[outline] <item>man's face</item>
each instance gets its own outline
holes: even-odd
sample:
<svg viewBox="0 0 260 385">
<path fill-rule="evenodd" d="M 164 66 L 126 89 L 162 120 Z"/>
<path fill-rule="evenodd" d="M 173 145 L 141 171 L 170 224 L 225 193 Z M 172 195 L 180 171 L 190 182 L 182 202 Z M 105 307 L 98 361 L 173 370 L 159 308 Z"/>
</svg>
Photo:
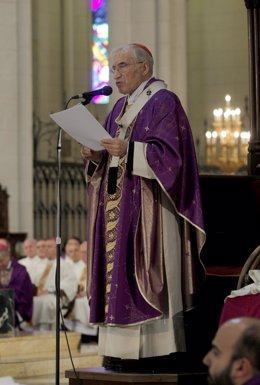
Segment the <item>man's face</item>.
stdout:
<svg viewBox="0 0 260 385">
<path fill-rule="evenodd" d="M 27 257 L 32 258 L 35 256 L 36 256 L 36 243 L 30 240 L 26 240 L 24 243 L 24 252 Z"/>
<path fill-rule="evenodd" d="M 56 259 L 56 244 L 55 240 L 54 240 L 51 239 L 46 241 L 46 254 L 48 259 L 52 260 Z"/>
<path fill-rule="evenodd" d="M 43 259 L 45 258 L 47 253 L 46 249 L 47 249 L 46 241 L 44 240 L 39 240 L 36 245 L 37 254 L 39 257 L 39 258 Z"/>
<path fill-rule="evenodd" d="M 73 238 L 72 238 L 68 239 L 68 240 L 65 246 L 65 254 L 69 256 L 69 254 L 68 250 L 70 246 L 75 246 L 79 247 L 80 246 L 80 242 L 77 240 Z"/>
<path fill-rule="evenodd" d="M 81 243 L 80 248 L 80 254 L 81 258 L 85 263 L 87 259 L 87 242 L 85 241 Z"/>
<path fill-rule="evenodd" d="M 5 270 L 8 266 L 10 259 L 11 259 L 9 254 L 7 253 L 0 253 L 0 270 Z"/>
<path fill-rule="evenodd" d="M 203 363 L 208 367 L 208 380 L 210 385 L 229 385 L 233 384 L 233 379 L 232 372 L 233 364 L 232 357 L 233 351 L 233 347 L 238 337 L 238 334 L 236 330 L 225 327 L 221 327 L 218 331 L 215 337 L 212 342 L 212 348 L 203 359 Z"/>
<path fill-rule="evenodd" d="M 75 262 L 79 261 L 81 259 L 80 256 L 79 245 L 75 245 L 71 244 L 67 247 L 67 255 Z"/>
<path fill-rule="evenodd" d="M 217 373 L 208 373 L 208 381 L 209 385 L 229 385 L 233 384 L 231 373 L 232 363 L 229 363 L 226 367 L 219 372 Z"/>
<path fill-rule="evenodd" d="M 133 93 L 143 81 L 147 80 L 150 76 L 149 75 L 148 67 L 147 63 L 143 62 L 139 62 L 138 63 L 131 50 L 127 51 L 128 52 L 121 51 L 113 55 L 111 59 L 111 67 L 115 83 L 120 93 L 125 95 Z"/>
</svg>

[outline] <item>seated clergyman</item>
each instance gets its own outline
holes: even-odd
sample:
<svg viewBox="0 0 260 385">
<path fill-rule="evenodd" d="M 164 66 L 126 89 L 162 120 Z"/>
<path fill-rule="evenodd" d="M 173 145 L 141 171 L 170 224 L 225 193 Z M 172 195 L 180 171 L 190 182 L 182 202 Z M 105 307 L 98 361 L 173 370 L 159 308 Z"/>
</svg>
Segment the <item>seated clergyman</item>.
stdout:
<svg viewBox="0 0 260 385">
<path fill-rule="evenodd" d="M 10 248 L 7 242 L 5 245 L 2 241 L 0 244 L 0 289 L 13 289 L 14 294 L 15 316 L 15 322 L 16 328 L 24 322 L 30 322 L 32 316 L 33 294 L 33 286 L 30 279 L 29 275 L 25 267 L 19 264 L 15 259 L 11 257 Z"/>
</svg>

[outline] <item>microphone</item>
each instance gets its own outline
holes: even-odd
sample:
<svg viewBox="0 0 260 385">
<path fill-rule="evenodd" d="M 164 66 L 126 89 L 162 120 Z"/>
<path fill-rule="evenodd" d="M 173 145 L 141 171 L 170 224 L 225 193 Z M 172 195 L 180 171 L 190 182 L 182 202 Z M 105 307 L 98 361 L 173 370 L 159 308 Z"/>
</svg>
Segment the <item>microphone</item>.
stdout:
<svg viewBox="0 0 260 385">
<path fill-rule="evenodd" d="M 103 88 L 87 92 L 83 92 L 82 94 L 75 95 L 70 99 L 77 99 L 81 98 L 90 100 L 95 96 L 100 95 L 104 95 L 108 96 L 108 95 L 112 94 L 113 90 L 111 86 L 104 86 Z"/>
</svg>

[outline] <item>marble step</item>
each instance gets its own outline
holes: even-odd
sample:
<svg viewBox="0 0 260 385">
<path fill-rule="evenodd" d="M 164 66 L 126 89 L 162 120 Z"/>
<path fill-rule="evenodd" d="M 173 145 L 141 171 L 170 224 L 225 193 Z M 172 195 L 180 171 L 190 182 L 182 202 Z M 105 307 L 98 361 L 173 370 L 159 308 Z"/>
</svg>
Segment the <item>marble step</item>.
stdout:
<svg viewBox="0 0 260 385">
<path fill-rule="evenodd" d="M 17 380 L 16 380 L 19 385 L 56 385 L 56 379 L 55 375 L 50 375 L 52 376 L 41 376 L 29 378 L 20 378 Z M 70 381 L 63 376 L 60 376 L 59 381 L 59 385 L 68 385 Z"/>
<path fill-rule="evenodd" d="M 55 358 L 46 359 L 39 360 L 38 359 L 26 361 L 21 361 L 17 360 L 16 362 L 0 364 L 0 372 L 1 376 L 13 376 L 16 380 L 20 378 L 28 378 L 33 377 L 50 375 L 55 374 L 56 367 L 56 363 Z M 93 355 L 83 355 L 81 354 L 77 356 L 72 356 L 73 363 L 75 367 L 79 368 L 90 367 L 101 367 L 101 358 L 97 354 Z M 67 370 L 72 369 L 72 363 L 69 357 L 67 358 L 60 358 L 60 373 L 63 374 Z"/>
<path fill-rule="evenodd" d="M 54 375 L 56 372 L 56 337 L 55 333 L 46 332 L 44 333 L 36 333 L 14 337 L 0 338 L 0 376 L 10 376 L 16 379 L 19 383 L 24 384 L 20 379 L 26 378 L 34 380 L 41 377 Z M 102 358 L 97 353 L 97 343 L 93 342 L 86 345 L 84 352 L 80 347 L 80 334 L 76 333 L 67 333 L 68 340 L 73 363 L 71 361 L 69 351 L 67 345 L 65 334 L 61 331 L 60 338 L 60 358 L 59 363 L 60 369 L 60 373 L 64 376 L 65 371 L 74 367 L 100 367 L 102 363 Z"/>
<path fill-rule="evenodd" d="M 49 357 L 55 355 L 56 349 L 56 336 L 55 332 L 34 332 L 32 333 L 27 333 L 21 334 L 17 336 L 4 338 L 0 338 L 0 363 L 5 362 L 11 361 L 18 358 L 22 360 L 38 357 Z M 71 352 L 73 353 L 77 352 L 80 344 L 80 339 L 81 337 L 79 333 L 69 332 L 71 333 L 67 333 L 67 337 Z M 67 354 L 67 350 L 68 351 L 66 338 L 64 332 L 60 332 L 60 355 Z"/>
</svg>

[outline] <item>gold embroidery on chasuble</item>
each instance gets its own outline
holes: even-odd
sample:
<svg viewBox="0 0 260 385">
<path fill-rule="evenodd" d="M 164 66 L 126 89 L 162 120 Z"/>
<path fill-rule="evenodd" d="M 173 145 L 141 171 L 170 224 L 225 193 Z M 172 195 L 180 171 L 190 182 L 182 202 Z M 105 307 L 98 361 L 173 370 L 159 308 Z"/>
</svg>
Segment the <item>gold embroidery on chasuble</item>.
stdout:
<svg viewBox="0 0 260 385">
<path fill-rule="evenodd" d="M 117 185 L 115 194 L 107 194 L 107 185 L 108 181 L 106 181 L 105 204 L 105 222 L 106 246 L 106 276 L 105 299 L 105 318 L 106 322 L 112 322 L 114 318 L 112 315 L 109 320 L 107 319 L 109 299 L 111 290 L 111 285 L 114 263 L 114 258 L 116 243 L 116 239 L 117 229 L 119 221 L 120 207 L 122 196 L 122 191 L 124 178 L 126 167 L 126 154 L 119 159 L 118 171 L 117 176 Z M 128 128 L 126 134 L 125 139 L 129 140 L 132 130 L 134 123 L 132 123 Z M 116 136 L 118 136 L 119 132 L 119 128 L 118 128 Z M 108 163 L 110 165 L 111 156 Z"/>
</svg>

